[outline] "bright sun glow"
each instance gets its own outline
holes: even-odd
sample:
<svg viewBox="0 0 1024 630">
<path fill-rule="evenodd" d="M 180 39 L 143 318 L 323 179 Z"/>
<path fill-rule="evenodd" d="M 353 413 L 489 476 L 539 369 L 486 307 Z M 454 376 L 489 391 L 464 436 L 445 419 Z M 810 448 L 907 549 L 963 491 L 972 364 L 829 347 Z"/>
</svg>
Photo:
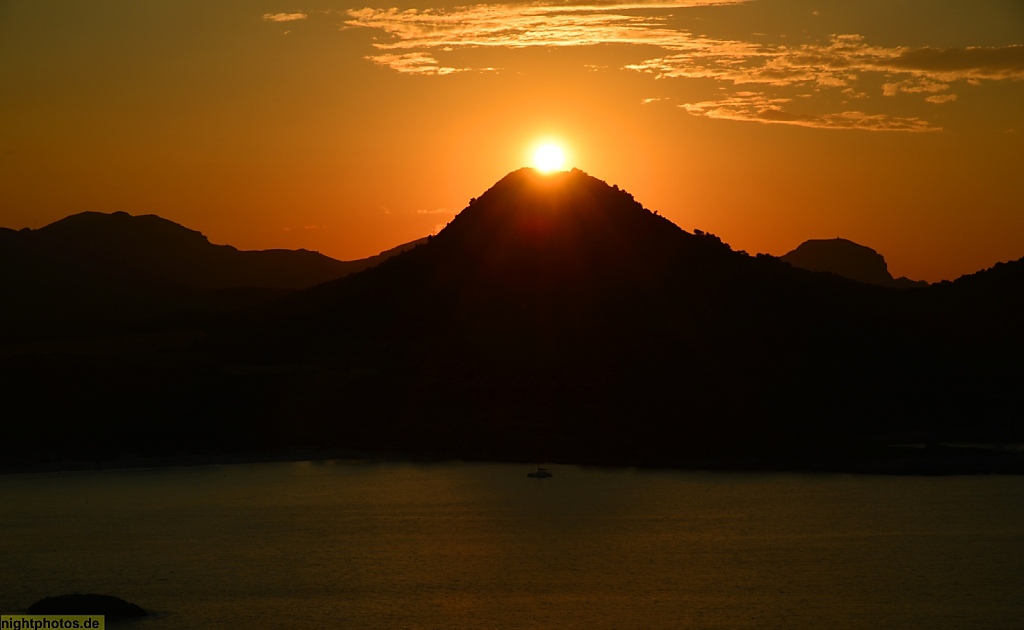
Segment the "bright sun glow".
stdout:
<svg viewBox="0 0 1024 630">
<path fill-rule="evenodd" d="M 539 171 L 547 173 L 561 169 L 565 161 L 565 155 L 563 150 L 558 145 L 551 143 L 545 143 L 538 147 L 534 153 L 533 157 L 534 165 Z"/>
</svg>

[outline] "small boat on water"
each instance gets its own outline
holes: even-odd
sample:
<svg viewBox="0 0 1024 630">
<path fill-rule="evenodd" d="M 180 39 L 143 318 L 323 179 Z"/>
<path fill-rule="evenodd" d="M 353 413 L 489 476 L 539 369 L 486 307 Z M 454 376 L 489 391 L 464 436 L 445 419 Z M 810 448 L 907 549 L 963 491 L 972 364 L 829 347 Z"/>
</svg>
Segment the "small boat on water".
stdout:
<svg viewBox="0 0 1024 630">
<path fill-rule="evenodd" d="M 548 478 L 553 477 L 553 474 L 546 468 L 539 466 L 537 466 L 535 470 L 527 473 L 527 477 L 534 478 Z"/>
</svg>

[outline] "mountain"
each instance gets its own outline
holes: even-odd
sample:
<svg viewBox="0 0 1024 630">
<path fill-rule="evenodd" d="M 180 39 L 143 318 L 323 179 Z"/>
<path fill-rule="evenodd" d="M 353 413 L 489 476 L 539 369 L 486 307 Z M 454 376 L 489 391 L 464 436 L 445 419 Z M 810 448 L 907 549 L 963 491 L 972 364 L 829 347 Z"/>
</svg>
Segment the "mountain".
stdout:
<svg viewBox="0 0 1024 630">
<path fill-rule="evenodd" d="M 577 170 L 547 175 L 523 168 L 507 175 L 470 203 L 440 234 L 372 268 L 259 304 L 200 336 L 158 351 L 0 358 L 0 376 L 11 390 L 4 410 L 16 421 L 0 428 L 0 442 L 25 445 L 18 453 L 157 453 L 334 448 L 448 457 L 700 467 L 886 471 L 1024 471 L 1021 457 L 892 447 L 890 443 L 1010 441 L 1024 437 L 1018 416 L 1023 339 L 1006 307 L 1019 314 L 1020 264 L 916 291 L 901 291 L 793 267 L 777 258 L 736 252 L 712 234 L 685 231 L 638 203 L 630 194 Z"/>
<path fill-rule="evenodd" d="M 631 195 L 579 171 L 543 175 L 529 168 L 508 174 L 460 213 L 444 230 L 426 244 L 357 277 L 327 283 L 276 303 L 278 317 L 262 324 L 259 338 L 278 341 L 282 351 L 293 359 L 330 356 L 333 341 L 347 347 L 349 330 L 358 330 L 363 344 L 380 344 L 380 352 L 421 352 L 434 357 L 474 355 L 481 362 L 529 365 L 574 357 L 585 351 L 608 355 L 611 348 L 636 350 L 662 337 L 684 343 L 708 343 L 714 338 L 727 345 L 739 345 L 752 338 L 777 339 L 778 325 L 804 335 L 808 317 L 823 311 L 863 313 L 866 318 L 881 294 L 876 289 L 796 270 L 769 257 L 754 258 L 733 251 L 716 237 L 702 232 L 688 233 L 635 201 Z M 739 316 L 745 321 L 737 329 L 725 324 Z"/>
<path fill-rule="evenodd" d="M 408 244 L 368 259 L 344 262 L 305 250 L 240 251 L 232 246 L 211 244 L 203 234 L 154 215 L 132 216 L 123 212 L 108 214 L 84 211 L 35 230 L 0 230 L 0 285 L 10 297 L 0 309 L 0 319 L 23 322 L 116 319 L 120 321 L 201 312 L 231 310 L 360 271 L 415 244 Z"/>
<path fill-rule="evenodd" d="M 334 281 L 287 297 L 221 351 L 247 366 L 292 366 L 306 375 L 274 396 L 279 405 L 301 407 L 305 418 L 338 428 L 350 443 L 508 457 L 524 453 L 641 461 L 693 461 L 711 455 L 770 459 L 790 449 L 816 450 L 809 445 L 943 436 L 960 439 L 1001 436 L 1021 429 L 1006 421 L 1013 408 L 1011 379 L 1022 372 L 1006 348 L 996 351 L 975 334 L 986 312 L 970 306 L 958 312 L 960 282 L 947 299 L 940 289 L 905 292 L 797 269 L 773 257 L 737 253 L 712 234 L 685 231 L 638 203 L 630 194 L 579 171 L 546 175 L 525 168 L 506 176 L 468 206 L 431 241 L 360 275 Z M 314 404 L 307 382 L 312 377 L 330 382 Z M 1012 287 L 996 279 L 982 291 L 997 297 Z"/>
<path fill-rule="evenodd" d="M 910 280 L 904 277 L 893 278 L 888 269 L 884 257 L 872 249 L 842 238 L 831 239 L 807 240 L 792 251 L 782 256 L 782 260 L 796 267 L 817 272 L 828 272 L 865 283 L 904 288 L 927 286 L 927 282 Z"/>
<path fill-rule="evenodd" d="M 155 215 L 133 216 L 123 212 L 109 214 L 84 211 L 23 235 L 41 247 L 75 259 L 113 268 L 126 269 L 139 276 L 188 287 L 211 289 L 246 287 L 281 289 L 302 289 L 364 269 L 380 261 L 372 259 L 342 262 L 308 250 L 288 250 L 240 251 L 228 245 L 214 245 L 202 234 Z"/>
<path fill-rule="evenodd" d="M 913 295 L 794 268 L 770 256 L 751 257 L 734 251 L 711 234 L 685 231 L 635 201 L 628 193 L 578 171 L 545 175 L 525 169 L 509 174 L 469 205 L 431 241 L 368 271 L 289 296 L 219 351 L 251 370 L 289 365 L 306 376 L 274 394 L 278 404 L 333 426 L 357 443 L 507 457 L 517 453 L 664 461 L 699 458 L 712 453 L 753 451 L 856 437 L 919 433 L 957 424 L 956 418 L 906 416 L 915 404 L 931 411 L 934 388 L 962 376 L 956 369 L 921 383 L 941 349 L 912 323 L 924 312 Z M 330 382 L 315 404 L 307 386 L 309 377 Z"/>
</svg>

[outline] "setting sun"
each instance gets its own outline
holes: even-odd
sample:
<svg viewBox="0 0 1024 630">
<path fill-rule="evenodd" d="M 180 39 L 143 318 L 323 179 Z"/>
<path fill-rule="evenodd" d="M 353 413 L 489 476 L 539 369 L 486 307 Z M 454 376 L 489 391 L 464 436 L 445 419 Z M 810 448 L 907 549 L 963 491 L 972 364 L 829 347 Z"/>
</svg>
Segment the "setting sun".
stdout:
<svg viewBox="0 0 1024 630">
<path fill-rule="evenodd" d="M 542 172 L 550 172 L 561 169 L 565 161 L 565 154 L 561 147 L 552 143 L 545 143 L 538 147 L 534 153 L 533 160 L 535 168 Z"/>
</svg>

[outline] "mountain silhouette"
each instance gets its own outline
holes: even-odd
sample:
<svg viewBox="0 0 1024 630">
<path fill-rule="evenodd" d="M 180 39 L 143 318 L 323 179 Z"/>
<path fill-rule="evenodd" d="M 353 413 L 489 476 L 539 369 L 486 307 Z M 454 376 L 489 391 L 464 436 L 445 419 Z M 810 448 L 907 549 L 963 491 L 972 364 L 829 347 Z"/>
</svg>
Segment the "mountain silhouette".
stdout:
<svg viewBox="0 0 1024 630">
<path fill-rule="evenodd" d="M 735 252 L 714 235 L 683 230 L 635 201 L 631 195 L 577 170 L 547 175 L 525 168 L 508 175 L 470 204 L 430 241 L 371 270 L 289 296 L 237 340 L 227 354 L 242 362 L 302 366 L 335 375 L 331 394 L 312 406 L 305 385 L 277 396 L 328 424 L 341 422 L 351 439 L 414 449 L 427 445 L 464 454 L 557 453 L 667 461 L 727 449 L 778 453 L 797 444 L 913 435 L 998 433 L 1006 428 L 998 413 L 963 423 L 989 393 L 1000 410 L 1008 404 L 1006 375 L 1021 372 L 971 342 L 978 310 L 937 318 L 931 310 L 939 293 L 904 292 L 794 268 L 773 257 Z M 366 424 L 344 422 L 344 417 L 366 418 Z M 962 392 L 941 404 L 942 392 Z M 997 295 L 1004 290 L 995 284 L 985 290 Z"/>
<path fill-rule="evenodd" d="M 0 318 L 10 321 L 47 322 L 66 320 L 124 320 L 213 311 L 228 311 L 360 271 L 415 244 L 408 244 L 371 258 L 344 262 L 307 250 L 240 251 L 232 246 L 211 244 L 203 234 L 154 215 L 133 216 L 123 212 L 107 213 L 85 212 L 64 218 L 37 230 L 0 230 L 0 285 L 10 297 L 0 309 Z"/>
<path fill-rule="evenodd" d="M 324 284 L 274 305 L 283 313 L 270 327 L 279 331 L 291 331 L 287 345 L 293 354 L 303 347 L 298 337 L 309 340 L 312 353 L 331 352 L 324 338 L 345 337 L 340 321 L 358 321 L 363 338 L 370 338 L 387 323 L 380 343 L 394 347 L 432 347 L 442 354 L 473 340 L 465 350 L 510 361 L 522 354 L 540 353 L 548 360 L 562 353 L 640 343 L 663 334 L 681 340 L 704 328 L 704 335 L 722 333 L 721 321 L 736 317 L 739 309 L 771 311 L 773 320 L 787 314 L 797 320 L 803 319 L 798 300 L 814 299 L 814 309 L 865 309 L 872 299 L 854 300 L 873 290 L 795 270 L 769 257 L 753 258 L 733 251 L 714 235 L 687 232 L 635 201 L 631 195 L 579 171 L 545 174 L 525 168 L 506 176 L 468 206 L 442 231 L 425 244 L 363 275 Z M 730 330 L 731 344 L 741 337 L 757 334 L 764 326 L 751 317 L 741 330 Z M 547 339 L 540 345 L 522 342 L 521 335 Z M 260 330 L 260 336 L 274 337 L 274 330 Z"/>
<path fill-rule="evenodd" d="M 782 260 L 796 267 L 818 272 L 828 272 L 861 282 L 883 286 L 907 288 L 926 286 L 926 282 L 913 281 L 903 277 L 895 278 L 890 274 L 884 257 L 873 249 L 842 238 L 805 241 L 794 250 L 782 256 Z"/>
<path fill-rule="evenodd" d="M 2 429 L 4 443 L 37 444 L 23 452 L 176 452 L 193 450 L 274 451 L 302 448 L 336 448 L 452 457 L 707 467 L 836 470 L 1023 471 L 1019 458 L 942 450 L 891 449 L 890 443 L 1008 441 L 1024 437 L 1017 415 L 1023 339 L 1014 314 L 1020 314 L 1024 261 L 910 292 L 800 269 L 772 256 L 736 252 L 714 235 L 682 229 L 638 203 L 630 194 L 577 170 L 550 174 L 523 169 L 510 173 L 468 204 L 439 234 L 373 267 L 256 305 L 186 342 L 151 352 L 18 358 L 0 362 L 8 386 L 7 411 L 20 420 Z M 62 400 L 42 395 L 39 384 L 65 392 Z"/>
<path fill-rule="evenodd" d="M 642 459 L 674 457 L 720 447 L 785 442 L 805 433 L 830 434 L 834 428 L 820 425 L 821 413 L 846 386 L 868 387 L 886 373 L 861 369 L 886 351 L 890 302 L 904 299 L 885 289 L 793 268 L 775 258 L 734 252 L 716 236 L 682 229 L 638 203 L 630 194 L 579 171 L 545 174 L 525 168 L 507 175 L 470 204 L 430 241 L 373 269 L 283 298 L 218 352 L 247 366 L 308 366 L 333 383 L 330 393 L 313 406 L 304 385 L 280 391 L 274 399 L 328 424 L 341 416 L 365 418 L 365 422 L 345 425 L 344 433 L 374 445 L 401 438 L 403 447 L 451 448 L 463 454 L 605 453 L 620 449 Z M 864 413 L 855 406 L 837 411 L 843 415 Z M 823 374 L 822 363 L 838 366 Z"/>
<path fill-rule="evenodd" d="M 342 262 L 308 250 L 286 250 L 240 251 L 229 245 L 214 245 L 202 234 L 155 215 L 133 216 L 123 212 L 109 214 L 85 212 L 71 216 L 24 235 L 44 247 L 60 251 L 76 259 L 129 270 L 139 275 L 183 286 L 212 289 L 239 287 L 286 289 L 305 288 L 367 268 L 380 260 L 376 257 L 354 261 Z"/>
</svg>

